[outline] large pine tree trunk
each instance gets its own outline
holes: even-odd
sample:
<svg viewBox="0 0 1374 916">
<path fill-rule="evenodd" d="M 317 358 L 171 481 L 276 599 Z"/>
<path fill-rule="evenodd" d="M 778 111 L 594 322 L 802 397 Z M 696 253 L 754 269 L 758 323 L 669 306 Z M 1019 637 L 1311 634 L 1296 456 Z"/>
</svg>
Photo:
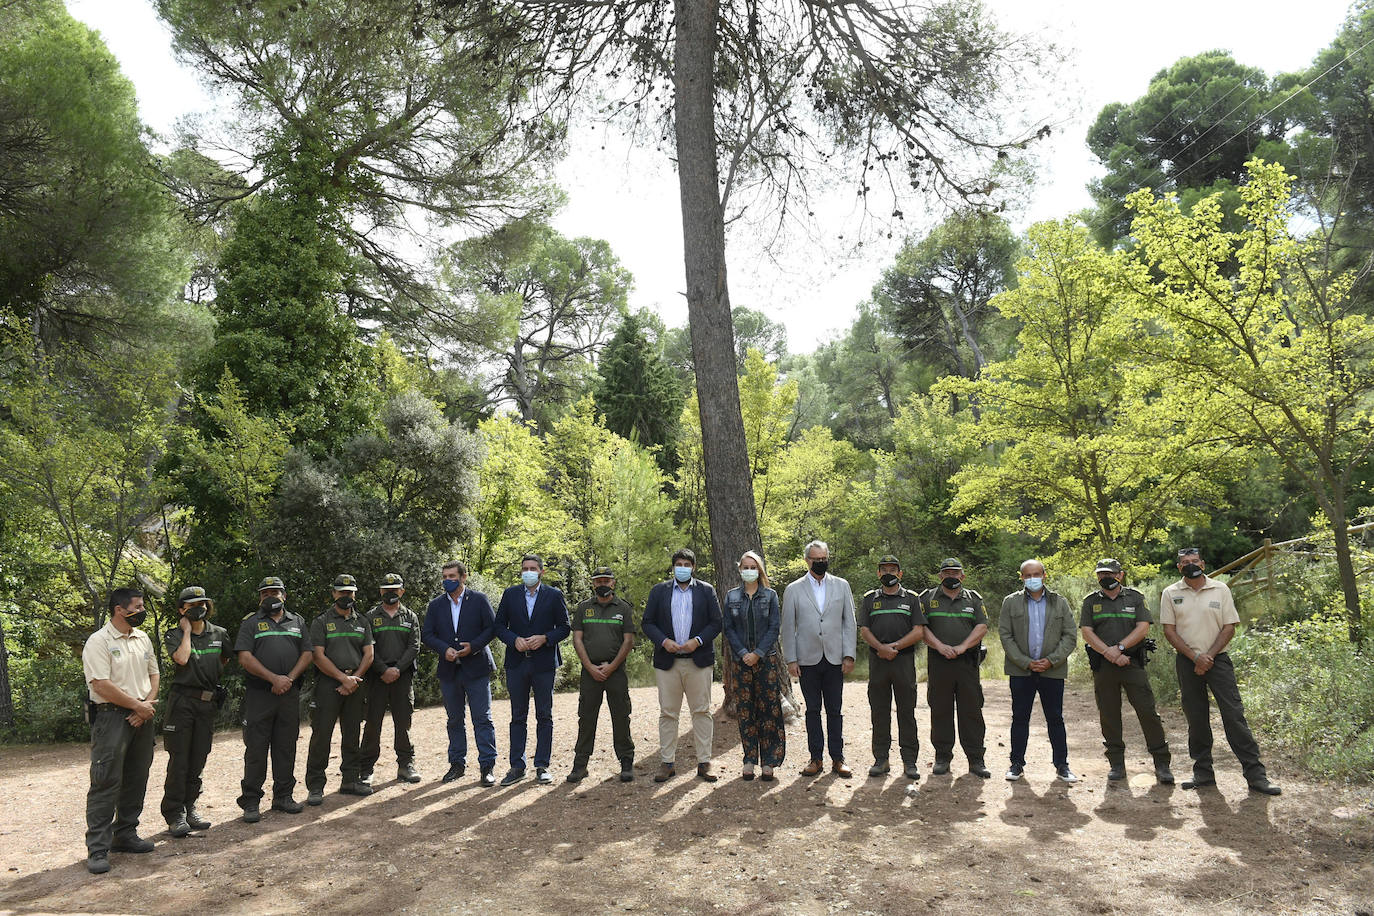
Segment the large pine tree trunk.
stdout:
<svg viewBox="0 0 1374 916">
<path fill-rule="evenodd" d="M 13 728 L 15 724 L 12 690 L 8 669 L 8 656 L 3 625 L 3 619 L 0 619 L 0 726 L 7 728 Z"/>
<path fill-rule="evenodd" d="M 708 515 L 710 524 L 716 587 L 721 595 L 738 583 L 737 560 L 747 550 L 761 548 L 736 376 L 735 345 L 726 274 L 724 226 L 718 167 L 714 103 L 714 72 L 718 10 L 717 0 L 676 0 L 676 36 L 674 116 L 683 229 L 689 324 L 700 412 Z M 727 671 L 727 708 L 735 706 L 730 690 L 735 680 Z"/>
</svg>

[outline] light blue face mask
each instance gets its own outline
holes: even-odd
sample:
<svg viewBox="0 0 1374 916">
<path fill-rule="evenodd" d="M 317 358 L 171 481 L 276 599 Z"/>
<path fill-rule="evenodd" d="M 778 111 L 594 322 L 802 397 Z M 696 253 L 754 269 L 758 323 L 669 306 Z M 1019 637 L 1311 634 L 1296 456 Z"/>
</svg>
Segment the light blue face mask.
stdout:
<svg viewBox="0 0 1374 916">
<path fill-rule="evenodd" d="M 691 580 L 693 573 L 693 567 L 689 566 L 674 566 L 674 576 L 677 582 L 682 583 L 686 583 Z"/>
<path fill-rule="evenodd" d="M 757 581 L 759 574 L 759 570 L 750 568 L 740 569 L 740 575 L 743 582 L 750 583 Z"/>
<path fill-rule="evenodd" d="M 540 577 L 540 573 L 536 570 L 526 570 L 521 572 L 521 580 L 524 585 L 529 588 L 535 587 L 539 583 Z"/>
<path fill-rule="evenodd" d="M 1029 592 L 1035 592 L 1040 590 L 1043 586 L 1043 577 L 1027 577 L 1024 581 L 1025 589 Z"/>
</svg>

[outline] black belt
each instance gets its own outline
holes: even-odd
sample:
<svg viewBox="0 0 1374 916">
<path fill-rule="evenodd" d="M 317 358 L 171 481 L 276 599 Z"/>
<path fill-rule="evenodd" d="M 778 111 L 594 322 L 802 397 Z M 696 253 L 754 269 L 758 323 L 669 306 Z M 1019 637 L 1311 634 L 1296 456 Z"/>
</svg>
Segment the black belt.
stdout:
<svg viewBox="0 0 1374 916">
<path fill-rule="evenodd" d="M 97 711 L 119 709 L 123 709 L 115 704 L 107 702 L 99 702 L 97 703 L 91 703 L 92 707 Z"/>
<path fill-rule="evenodd" d="M 173 684 L 172 689 L 181 693 L 198 699 L 205 702 L 209 702 L 215 700 L 215 690 L 212 689 L 208 690 L 198 688 L 191 685 Z"/>
<path fill-rule="evenodd" d="M 690 653 L 675 653 L 674 656 L 675 658 L 684 659 L 688 659 L 693 658 L 695 653 L 694 652 Z"/>
</svg>

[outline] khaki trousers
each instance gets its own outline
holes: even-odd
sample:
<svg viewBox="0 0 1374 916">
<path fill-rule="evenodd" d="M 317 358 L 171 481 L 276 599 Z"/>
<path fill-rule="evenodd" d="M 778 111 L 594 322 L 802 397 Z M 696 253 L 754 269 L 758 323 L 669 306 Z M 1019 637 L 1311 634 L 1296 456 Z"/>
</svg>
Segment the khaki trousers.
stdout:
<svg viewBox="0 0 1374 916">
<path fill-rule="evenodd" d="M 692 730 L 698 764 L 710 762 L 712 754 L 713 724 L 710 708 L 713 667 L 699 668 L 692 659 L 677 659 L 669 670 L 655 669 L 660 707 L 659 729 L 661 761 L 668 764 L 674 763 L 678 739 L 678 723 L 683 697 L 686 697 L 692 718 Z"/>
</svg>

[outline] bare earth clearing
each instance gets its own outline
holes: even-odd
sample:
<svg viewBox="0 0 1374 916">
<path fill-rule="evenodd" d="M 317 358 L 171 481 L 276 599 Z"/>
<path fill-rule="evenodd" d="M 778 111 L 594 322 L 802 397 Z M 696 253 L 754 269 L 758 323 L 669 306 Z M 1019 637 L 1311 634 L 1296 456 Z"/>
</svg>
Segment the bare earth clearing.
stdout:
<svg viewBox="0 0 1374 916">
<path fill-rule="evenodd" d="M 1249 794 L 1217 727 L 1219 790 L 1199 794 L 1156 785 L 1128 709 L 1129 785 L 1107 786 L 1094 705 L 1088 692 L 1071 687 L 1066 698 L 1072 765 L 1084 780 L 1072 788 L 1054 782 L 1040 713 L 1032 730 L 1027 781 L 1004 782 L 1009 703 L 1005 682 L 986 682 L 991 781 L 971 777 L 957 754 L 953 777 L 931 777 L 924 694 L 919 709 L 923 778 L 914 797 L 904 777 L 864 778 L 870 760 L 867 700 L 862 683 L 846 685 L 846 738 L 854 779 L 800 777 L 806 741 L 800 722 L 789 729 L 787 760 L 776 783 L 742 782 L 735 724 L 718 718 L 715 748 L 720 782 L 712 786 L 695 779 L 688 735 L 678 754 L 679 778 L 655 786 L 657 697 L 651 688 L 633 691 L 638 779 L 628 786 L 616 781 L 604 709 L 591 778 L 576 787 L 564 783 L 575 733 L 576 694 L 556 695 L 555 786 L 481 789 L 474 766 L 454 785 L 437 782 L 446 767 L 443 709 L 419 710 L 413 732 L 424 783 L 396 784 L 386 726 L 376 794 L 364 800 L 337 794 L 337 750 L 324 805 L 297 816 L 266 811 L 259 825 L 242 824 L 235 804 L 243 750 L 238 733 L 219 735 L 207 769 L 203 809 L 215 825 L 207 834 L 170 839 L 157 813 L 166 756 L 158 746 L 142 831 L 158 843 L 151 855 L 114 854 L 110 875 L 87 875 L 82 841 L 89 749 L 76 745 L 0 749 L 0 912 L 239 913 L 766 912 L 1163 913 L 1365 913 L 1374 911 L 1374 812 L 1369 793 L 1301 783 L 1270 752 L 1266 761 L 1286 792 L 1278 799 Z M 1181 715 L 1165 711 L 1180 781 L 1189 773 Z M 495 703 L 499 750 L 507 748 L 508 704 Z M 297 776 L 303 773 L 307 725 L 299 749 Z"/>
</svg>

